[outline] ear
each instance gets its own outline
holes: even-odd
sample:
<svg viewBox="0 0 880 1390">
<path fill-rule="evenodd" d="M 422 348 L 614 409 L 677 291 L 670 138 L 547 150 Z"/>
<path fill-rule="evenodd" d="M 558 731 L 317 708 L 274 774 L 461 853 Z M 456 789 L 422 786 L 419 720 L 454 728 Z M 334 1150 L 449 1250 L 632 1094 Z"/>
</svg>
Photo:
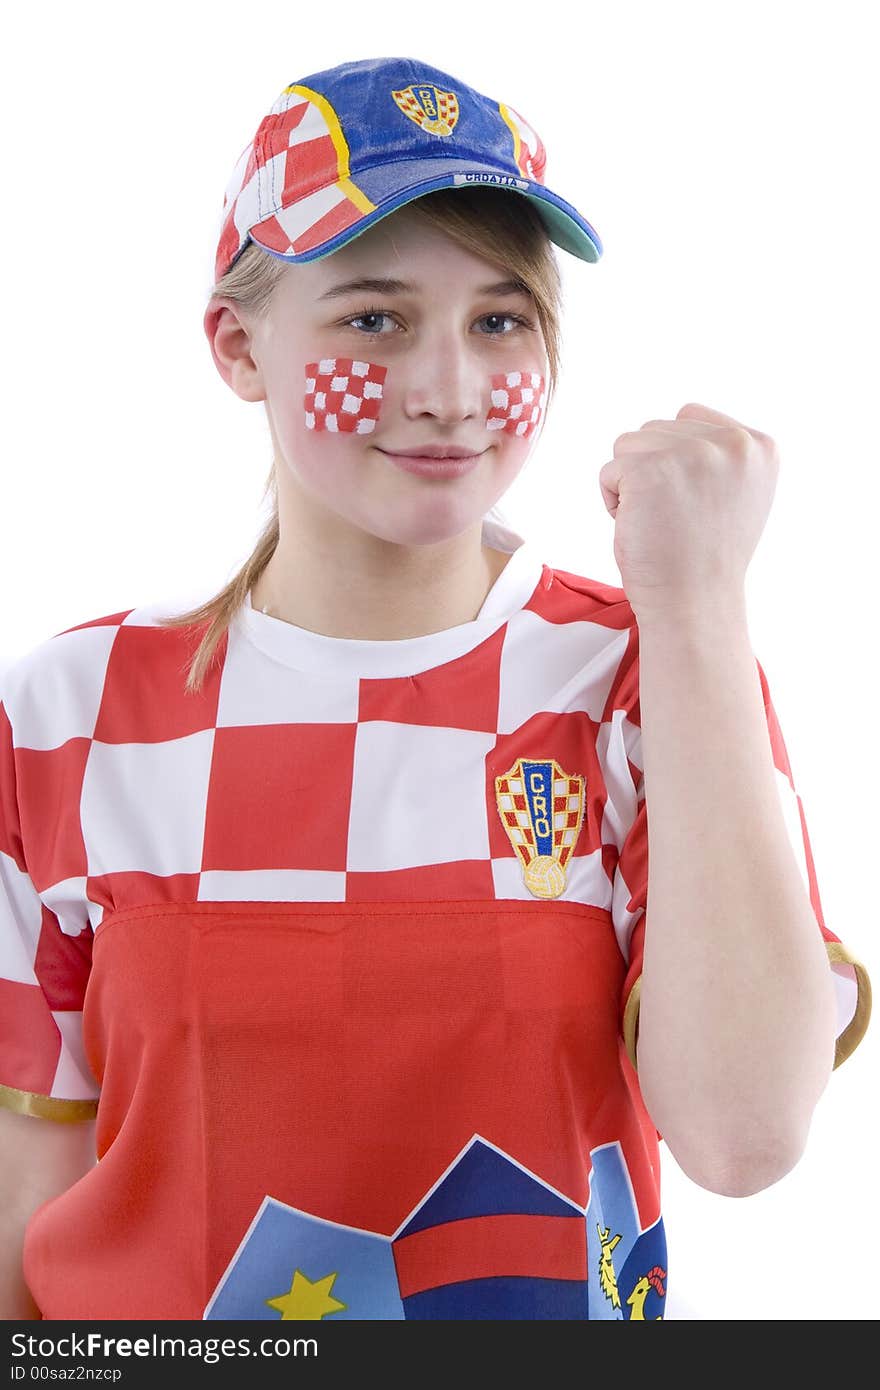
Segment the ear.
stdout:
<svg viewBox="0 0 880 1390">
<path fill-rule="evenodd" d="M 254 353 L 253 327 L 239 304 L 229 299 L 213 296 L 209 302 L 203 318 L 203 325 L 215 365 L 223 380 L 241 399 L 252 402 L 266 400 L 266 392 L 259 364 Z"/>
</svg>

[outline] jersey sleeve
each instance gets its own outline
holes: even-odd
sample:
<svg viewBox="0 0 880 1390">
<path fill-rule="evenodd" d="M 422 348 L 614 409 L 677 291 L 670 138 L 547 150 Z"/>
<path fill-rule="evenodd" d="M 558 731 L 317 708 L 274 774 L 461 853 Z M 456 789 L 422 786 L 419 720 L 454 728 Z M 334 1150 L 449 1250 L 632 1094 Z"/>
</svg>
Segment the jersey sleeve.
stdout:
<svg viewBox="0 0 880 1390">
<path fill-rule="evenodd" d="M 32 835 L 34 823 L 45 827 L 47 836 L 54 832 L 53 801 L 40 777 L 39 750 L 16 747 L 7 705 L 0 699 L 0 1105 L 19 1112 L 64 1121 L 82 1121 L 96 1115 L 99 1087 L 86 1059 L 83 1043 L 83 1002 L 91 967 L 92 928 L 75 926 L 65 932 L 58 914 L 45 902 L 29 871 L 29 850 L 22 829 L 23 820 Z M 27 794 L 22 794 L 22 771 L 28 774 Z M 22 815 L 22 800 L 28 812 Z"/>
<path fill-rule="evenodd" d="M 637 691 L 637 656 L 628 683 L 627 708 L 621 712 L 618 746 L 626 751 L 616 759 L 618 770 L 625 766 L 629 779 L 619 770 L 613 793 L 629 815 L 621 841 L 612 886 L 612 916 L 627 966 L 621 1001 L 621 1028 L 628 1058 L 635 1068 L 648 881 L 648 830 L 641 748 L 640 714 Z M 764 670 L 756 658 L 780 801 L 786 826 L 834 976 L 838 1012 L 835 1069 L 853 1052 L 866 1031 L 871 1009 L 871 984 L 866 970 L 825 923 L 812 849 L 802 800 L 796 788 L 785 743 Z"/>
</svg>

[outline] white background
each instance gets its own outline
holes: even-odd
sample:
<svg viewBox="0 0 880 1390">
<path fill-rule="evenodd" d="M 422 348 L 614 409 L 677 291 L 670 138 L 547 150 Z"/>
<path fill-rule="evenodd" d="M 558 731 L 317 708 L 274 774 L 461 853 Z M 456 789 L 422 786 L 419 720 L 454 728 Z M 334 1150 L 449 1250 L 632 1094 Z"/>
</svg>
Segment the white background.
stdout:
<svg viewBox="0 0 880 1390">
<path fill-rule="evenodd" d="M 873 6 L 862 3 L 567 3 L 444 6 L 346 0 L 319 7 L 270 1 L 213 4 L 153 4 L 139 12 L 108 4 L 18 6 L 5 18 L 0 100 L 2 117 L 3 379 L 0 575 L 5 596 L 0 665 L 65 627 L 168 595 L 221 586 L 252 549 L 272 450 L 262 406 L 242 403 L 216 374 L 203 330 L 224 187 L 239 153 L 284 85 L 346 60 L 395 55 L 421 58 L 517 109 L 537 128 L 549 153 L 545 183 L 575 205 L 600 233 L 606 253 L 595 266 L 559 252 L 566 292 L 561 386 L 534 454 L 502 505 L 514 525 L 542 548 L 546 562 L 617 584 L 612 525 L 596 480 L 617 435 L 696 400 L 772 434 L 781 448 L 781 473 L 770 517 L 746 578 L 752 645 L 766 672 L 809 827 L 826 922 L 878 979 L 877 934 L 878 359 L 877 77 Z M 878 1030 L 877 1024 L 833 1078 L 817 1110 L 805 1157 L 786 1179 L 749 1199 L 724 1199 L 694 1186 L 664 1152 L 671 1317 L 698 1319 L 872 1319 L 876 1318 Z"/>
</svg>

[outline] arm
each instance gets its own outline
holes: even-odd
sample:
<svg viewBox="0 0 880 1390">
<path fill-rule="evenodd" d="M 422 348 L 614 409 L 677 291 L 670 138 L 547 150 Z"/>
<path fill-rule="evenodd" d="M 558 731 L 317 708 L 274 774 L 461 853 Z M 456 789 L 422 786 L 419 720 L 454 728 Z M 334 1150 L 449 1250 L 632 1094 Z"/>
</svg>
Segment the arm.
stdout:
<svg viewBox="0 0 880 1390">
<path fill-rule="evenodd" d="M 759 678 L 748 635 L 745 595 L 738 592 L 713 603 L 693 601 L 666 615 L 640 619 L 640 713 L 648 840 L 648 885 L 637 1055 L 641 1092 L 652 1119 L 679 1165 L 699 1185 L 726 1195 L 748 1195 L 777 1181 L 799 1161 L 813 1112 L 833 1067 L 836 1015 L 833 980 L 824 943 L 788 835 L 780 803 Z"/>
<path fill-rule="evenodd" d="M 25 1281 L 22 1266 L 22 1250 L 26 1226 L 36 1208 L 69 1188 L 90 1170 L 96 1161 L 95 1120 L 64 1122 L 18 1113 L 0 1106 L 0 1320 L 39 1320 L 42 1316 Z"/>
</svg>

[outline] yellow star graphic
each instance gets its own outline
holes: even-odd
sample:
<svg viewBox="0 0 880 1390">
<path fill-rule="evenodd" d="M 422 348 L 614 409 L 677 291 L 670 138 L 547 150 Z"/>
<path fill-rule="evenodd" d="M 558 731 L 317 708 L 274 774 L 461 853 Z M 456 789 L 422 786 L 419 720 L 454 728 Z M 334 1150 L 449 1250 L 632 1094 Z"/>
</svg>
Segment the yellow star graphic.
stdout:
<svg viewBox="0 0 880 1390">
<path fill-rule="evenodd" d="M 300 1270 L 296 1268 L 289 1292 L 274 1298 L 266 1300 L 267 1305 L 281 1312 L 283 1320 L 319 1320 L 339 1310 L 343 1309 L 347 1306 L 330 1295 L 330 1290 L 337 1276 L 336 1271 L 313 1283 Z"/>
</svg>

